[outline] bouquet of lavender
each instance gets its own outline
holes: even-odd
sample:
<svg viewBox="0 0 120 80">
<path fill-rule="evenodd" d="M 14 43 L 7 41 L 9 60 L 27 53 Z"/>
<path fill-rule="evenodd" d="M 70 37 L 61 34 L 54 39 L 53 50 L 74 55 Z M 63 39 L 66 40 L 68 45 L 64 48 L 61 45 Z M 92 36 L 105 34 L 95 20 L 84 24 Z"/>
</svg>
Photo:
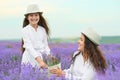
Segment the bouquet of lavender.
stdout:
<svg viewBox="0 0 120 80">
<path fill-rule="evenodd" d="M 44 62 L 48 65 L 48 69 L 60 67 L 58 68 L 61 68 L 60 57 L 53 57 L 50 55 L 43 54 L 43 58 Z"/>
</svg>

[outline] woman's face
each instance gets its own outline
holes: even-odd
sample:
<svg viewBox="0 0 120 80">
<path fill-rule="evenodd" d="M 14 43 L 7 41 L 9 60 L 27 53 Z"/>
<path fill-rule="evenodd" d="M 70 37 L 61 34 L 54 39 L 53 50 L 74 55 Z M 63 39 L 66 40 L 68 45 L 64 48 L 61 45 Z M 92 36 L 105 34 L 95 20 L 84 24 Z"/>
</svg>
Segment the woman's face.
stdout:
<svg viewBox="0 0 120 80">
<path fill-rule="evenodd" d="M 78 42 L 78 50 L 82 52 L 84 52 L 84 48 L 85 44 L 84 45 L 85 39 L 85 38 L 83 34 L 82 33 Z"/>
<path fill-rule="evenodd" d="M 29 14 L 27 20 L 28 18 L 28 20 L 31 25 L 37 25 L 40 19 L 39 13 L 31 13 L 33 14 Z"/>
</svg>

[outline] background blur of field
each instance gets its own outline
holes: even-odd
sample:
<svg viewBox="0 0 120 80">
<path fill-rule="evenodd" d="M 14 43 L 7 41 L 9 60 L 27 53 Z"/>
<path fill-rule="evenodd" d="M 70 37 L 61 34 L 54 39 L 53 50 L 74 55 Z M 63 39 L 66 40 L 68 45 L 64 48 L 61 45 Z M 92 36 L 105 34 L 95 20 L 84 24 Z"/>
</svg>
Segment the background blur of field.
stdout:
<svg viewBox="0 0 120 80">
<path fill-rule="evenodd" d="M 120 43 L 120 36 L 103 36 L 101 40 L 101 44 L 115 44 Z M 49 38 L 48 40 L 49 42 L 62 43 L 60 42 L 69 43 L 75 43 L 80 39 L 78 38 Z M 22 41 L 19 39 L 20 40 L 15 39 L 17 40 L 0 40 L 1 41 L 11 41 L 13 42 L 16 41 L 14 42 L 18 41 Z"/>
<path fill-rule="evenodd" d="M 101 44 L 113 44 L 120 43 L 120 36 L 104 36 L 103 38 L 102 36 Z M 60 38 L 54 38 L 49 40 L 51 41 L 49 42 L 76 42 L 80 39 L 78 38 L 68 38 L 64 39 Z"/>
</svg>

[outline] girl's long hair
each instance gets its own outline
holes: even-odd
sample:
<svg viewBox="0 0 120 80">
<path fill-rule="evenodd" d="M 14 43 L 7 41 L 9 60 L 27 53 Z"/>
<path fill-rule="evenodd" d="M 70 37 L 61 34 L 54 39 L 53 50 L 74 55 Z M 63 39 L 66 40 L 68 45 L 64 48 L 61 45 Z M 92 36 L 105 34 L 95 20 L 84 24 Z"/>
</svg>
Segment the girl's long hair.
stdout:
<svg viewBox="0 0 120 80">
<path fill-rule="evenodd" d="M 102 52 L 99 48 L 98 45 L 95 44 L 91 41 L 83 34 L 85 36 L 85 40 L 84 44 L 85 42 L 84 51 L 85 55 L 87 55 L 87 59 L 89 59 L 93 66 L 94 66 L 95 70 L 99 72 L 99 71 L 103 73 L 105 73 L 106 68 L 107 66 L 106 61 L 103 55 L 102 56 Z M 76 57 L 78 54 L 81 54 L 79 53 L 77 54 L 73 57 L 74 62 Z"/>
<path fill-rule="evenodd" d="M 42 15 L 42 13 L 39 13 L 40 19 L 38 23 L 38 25 L 44 28 L 48 36 L 49 36 L 50 31 L 46 21 Z M 25 15 L 25 17 L 23 23 L 23 28 L 27 26 L 29 23 L 29 21 L 27 19 L 29 14 Z M 22 46 L 21 44 L 22 48 L 22 53 L 23 53 L 25 49 L 24 50 L 23 45 L 24 43 L 22 38 Z"/>
</svg>

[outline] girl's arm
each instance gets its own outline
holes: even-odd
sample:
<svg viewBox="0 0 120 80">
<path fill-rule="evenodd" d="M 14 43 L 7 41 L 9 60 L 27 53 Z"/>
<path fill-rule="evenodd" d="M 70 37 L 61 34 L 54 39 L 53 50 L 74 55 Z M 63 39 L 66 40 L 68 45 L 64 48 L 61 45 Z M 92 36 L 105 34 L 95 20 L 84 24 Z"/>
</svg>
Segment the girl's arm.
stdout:
<svg viewBox="0 0 120 80">
<path fill-rule="evenodd" d="M 28 34 L 24 29 L 22 32 L 22 34 L 24 43 L 23 47 L 29 52 L 29 54 L 33 56 L 34 58 L 38 63 L 41 67 L 45 66 L 45 64 L 42 60 L 41 57 L 42 59 L 42 55 L 38 55 L 36 51 L 33 47 Z"/>
<path fill-rule="evenodd" d="M 50 55 L 50 49 L 48 45 L 48 37 L 44 29 L 44 42 L 43 40 L 45 47 L 45 51 L 47 55 Z"/>
<path fill-rule="evenodd" d="M 39 64 L 41 68 L 48 68 L 47 64 L 45 64 L 43 60 L 38 56 L 38 57 L 35 58 L 35 59 Z"/>
</svg>

